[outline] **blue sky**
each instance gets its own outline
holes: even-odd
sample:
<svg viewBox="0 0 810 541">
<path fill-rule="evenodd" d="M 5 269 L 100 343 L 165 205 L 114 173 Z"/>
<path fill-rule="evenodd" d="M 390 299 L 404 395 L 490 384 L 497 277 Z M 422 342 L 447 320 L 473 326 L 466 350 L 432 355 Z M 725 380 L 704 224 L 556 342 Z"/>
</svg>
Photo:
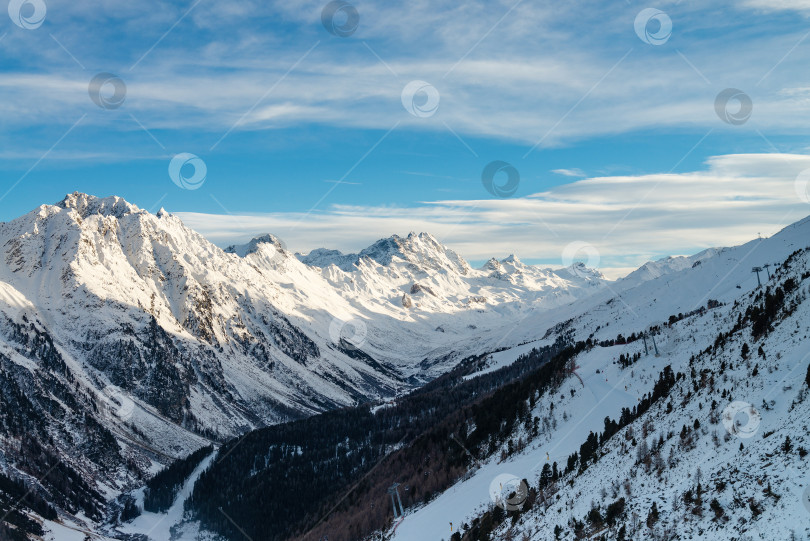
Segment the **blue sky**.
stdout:
<svg viewBox="0 0 810 541">
<path fill-rule="evenodd" d="M 742 242 L 810 214 L 802 172 L 809 167 L 807 128 L 810 122 L 810 45 L 807 0 L 752 0 L 732 2 L 626 2 L 476 1 L 351 2 L 360 22 L 351 36 L 333 35 L 321 24 L 325 1 L 117 1 L 11 0 L 10 15 L 0 23 L 0 196 L 0 220 L 8 220 L 74 191 L 120 196 L 148 210 L 164 207 L 220 245 L 267 231 L 281 236 L 292 249 L 305 251 L 322 245 L 356 251 L 381 236 L 427 230 L 474 262 L 515 253 L 526 261 L 555 265 L 567 263 L 562 255 L 571 243 L 590 244 L 599 257 L 588 261 L 614 276 L 651 258 Z M 508 162 L 521 173 L 518 189 L 509 199 L 494 196 L 482 185 L 482 169 L 495 159 Z M 189 152 L 204 161 L 208 173 L 199 189 L 187 190 L 173 183 L 168 171 L 173 156 Z M 726 88 L 741 89 L 754 105 L 750 116 L 736 126 L 723 121 L 715 109 L 716 96 Z M 115 74 L 127 87 L 122 106 L 101 108 L 89 97 L 88 84 L 101 72 Z M 410 81 L 426 81 L 439 107 L 414 116 L 402 103 L 421 108 L 426 95 L 402 98 Z M 656 45 L 662 19 L 648 20 L 640 36 L 633 23 L 648 7 L 657 9 L 673 27 Z M 100 88 L 106 100 L 113 85 Z"/>
</svg>

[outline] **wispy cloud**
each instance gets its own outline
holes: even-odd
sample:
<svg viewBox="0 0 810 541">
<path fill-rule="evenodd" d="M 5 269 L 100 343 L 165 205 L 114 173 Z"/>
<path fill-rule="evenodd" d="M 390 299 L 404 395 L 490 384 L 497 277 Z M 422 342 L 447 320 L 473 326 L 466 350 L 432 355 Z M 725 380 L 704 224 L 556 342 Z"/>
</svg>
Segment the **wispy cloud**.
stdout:
<svg viewBox="0 0 810 541">
<path fill-rule="evenodd" d="M 745 0 L 742 5 L 752 8 L 765 11 L 778 11 L 783 10 L 806 11 L 810 11 L 810 1 L 806 0 Z"/>
<path fill-rule="evenodd" d="M 571 242 L 584 241 L 598 249 L 604 269 L 611 275 L 666 255 L 689 254 L 711 246 L 744 243 L 760 234 L 769 235 L 810 213 L 810 207 L 797 196 L 795 180 L 799 172 L 810 167 L 810 156 L 781 154 L 721 155 L 710 159 L 704 170 L 686 173 L 588 178 L 523 198 L 470 201 L 435 201 L 413 208 L 352 206 L 334 206 L 301 222 L 299 213 L 281 213 L 257 215 L 215 215 L 184 212 L 177 213 L 186 224 L 222 246 L 268 232 L 282 236 L 292 249 L 305 252 L 322 246 L 348 251 L 357 250 L 382 236 L 414 230 L 428 231 L 472 261 L 515 253 L 524 259 L 560 265 L 562 250 Z"/>
<path fill-rule="evenodd" d="M 553 173 L 567 177 L 583 177 L 587 176 L 582 170 L 576 168 L 572 169 L 557 169 L 550 171 Z"/>
<path fill-rule="evenodd" d="M 246 115 L 237 130 L 275 129 L 309 123 L 365 129 L 386 129 L 400 119 L 405 129 L 443 131 L 448 124 L 459 134 L 504 139 L 530 145 L 542 138 L 546 147 L 582 138 L 652 129 L 723 127 L 713 110 L 714 97 L 727 85 L 741 88 L 752 96 L 756 111 L 748 126 L 766 130 L 803 130 L 810 120 L 810 103 L 803 97 L 783 92 L 797 85 L 797 68 L 810 61 L 810 51 L 800 47 L 774 68 L 800 37 L 798 32 L 761 33 L 754 39 L 722 17 L 724 39 L 701 31 L 707 18 L 717 20 L 716 6 L 670 5 L 676 23 L 671 45 L 656 48 L 641 42 L 631 29 L 636 9 L 615 5 L 603 7 L 523 3 L 499 23 L 496 31 L 465 56 L 514 2 L 419 2 L 402 5 L 360 5 L 362 25 L 354 40 L 331 40 L 319 25 L 320 1 L 234 4 L 202 2 L 131 74 L 125 69 L 175 22 L 188 6 L 184 3 L 124 8 L 126 22 L 107 1 L 95 6 L 80 2 L 66 9 L 65 22 L 53 22 L 61 44 L 86 66 L 102 66 L 124 77 L 128 86 L 126 108 L 152 129 L 205 131 L 216 135 Z M 77 108 L 88 107 L 87 84 L 93 70 L 83 72 L 53 41 L 31 48 L 30 35 L 15 33 L 2 44 L 8 54 L 30 55 L 25 68 L 7 69 L 0 87 L 3 119 L 11 127 L 71 121 Z M 400 105 L 401 88 L 412 79 L 431 81 L 441 94 L 440 112 L 431 119 L 410 118 Z M 748 7 L 806 9 L 806 0 L 750 1 Z M 104 59 L 88 44 L 107 42 L 114 29 L 118 37 Z M 279 83 L 280 79 L 318 39 L 324 42 Z M 593 90 L 595 84 L 629 50 L 631 54 Z M 279 22 L 282 31 L 270 34 L 261 22 Z M 374 44 L 374 55 L 360 40 Z M 109 115 L 88 122 L 110 122 Z M 272 87 L 265 99 L 256 103 Z"/>
</svg>

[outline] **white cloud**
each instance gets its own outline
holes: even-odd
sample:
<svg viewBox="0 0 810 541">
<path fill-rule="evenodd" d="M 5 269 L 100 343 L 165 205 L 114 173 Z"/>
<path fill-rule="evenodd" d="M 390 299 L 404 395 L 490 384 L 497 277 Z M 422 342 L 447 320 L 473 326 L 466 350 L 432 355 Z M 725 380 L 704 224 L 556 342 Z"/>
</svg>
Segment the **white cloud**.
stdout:
<svg viewBox="0 0 810 541">
<path fill-rule="evenodd" d="M 804 131 L 810 120 L 810 103 L 805 92 L 790 90 L 810 87 L 810 77 L 803 68 L 810 60 L 810 49 L 795 46 L 805 31 L 777 29 L 752 36 L 724 28 L 723 39 L 696 31 L 715 18 L 716 5 L 678 5 L 673 43 L 658 48 L 643 44 L 631 28 L 636 9 L 618 6 L 584 9 L 578 2 L 545 6 L 525 2 L 504 18 L 513 1 L 468 3 L 416 1 L 406 5 L 360 4 L 361 27 L 351 39 L 332 38 L 320 26 L 321 1 L 228 4 L 203 2 L 132 71 L 127 70 L 185 11 L 176 5 L 126 7 L 126 19 L 106 0 L 97 7 L 78 1 L 70 20 L 54 28 L 61 42 L 89 68 L 83 73 L 57 44 L 48 39 L 32 48 L 29 34 L 12 32 L 3 42 L 4 56 L 26 58 L 24 71 L 6 70 L 0 85 L 0 113 L 8 127 L 74 123 L 78 111 L 94 111 L 86 93 L 88 80 L 99 63 L 125 79 L 129 92 L 122 113 L 132 113 L 149 128 L 211 133 L 212 143 L 250 110 L 238 129 L 261 130 L 311 123 L 386 130 L 399 120 L 410 129 L 446 131 L 445 123 L 462 136 L 483 136 L 548 146 L 583 138 L 651 129 L 730 129 L 714 115 L 713 101 L 719 91 L 732 85 L 749 93 L 754 101 L 754 116 L 737 132 Z M 442 95 L 439 113 L 429 119 L 411 118 L 398 101 L 403 86 L 413 78 L 432 82 Z M 110 55 L 125 53 L 133 58 L 99 59 L 96 51 L 105 49 L 107 33 L 123 31 Z M 302 26 L 294 39 L 265 28 L 291 22 Z M 112 123 L 113 114 L 89 116 L 87 123 Z M 806 7 L 808 1 L 775 1 L 778 6 Z M 771 0 L 752 0 L 749 5 L 770 4 Z M 93 32 L 82 32 L 82 24 L 92 24 Z M 303 53 L 319 43 L 305 59 Z"/>
<path fill-rule="evenodd" d="M 523 198 L 470 201 L 428 201 L 418 208 L 334 206 L 327 211 L 306 215 L 299 213 L 233 216 L 178 212 L 186 224 L 222 246 L 270 231 L 284 239 L 291 249 L 304 252 L 322 246 L 349 251 L 357 251 L 382 236 L 427 230 L 471 261 L 516 254 L 521 258 L 560 266 L 563 247 L 578 240 L 594 245 L 600 254 L 604 272 L 615 276 L 652 258 L 693 253 L 708 247 L 744 243 L 760 234 L 769 235 L 810 213 L 810 206 L 798 199 L 795 186 L 798 173 L 810 167 L 810 156 L 783 154 L 721 155 L 710 159 L 705 170 L 687 173 L 588 178 Z"/>
<path fill-rule="evenodd" d="M 587 176 L 582 170 L 576 168 L 572 169 L 557 169 L 550 171 L 553 173 L 568 177 L 583 177 Z"/>
<path fill-rule="evenodd" d="M 791 10 L 800 11 L 810 11 L 810 0 L 745 0 L 744 5 L 748 7 L 765 11 Z"/>
</svg>

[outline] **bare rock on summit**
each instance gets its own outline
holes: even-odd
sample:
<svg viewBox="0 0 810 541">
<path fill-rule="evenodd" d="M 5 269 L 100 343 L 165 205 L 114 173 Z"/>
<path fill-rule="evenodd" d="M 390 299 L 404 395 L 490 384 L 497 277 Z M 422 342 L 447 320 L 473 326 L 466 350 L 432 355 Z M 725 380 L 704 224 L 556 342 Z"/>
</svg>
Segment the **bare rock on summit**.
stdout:
<svg viewBox="0 0 810 541">
<path fill-rule="evenodd" d="M 428 286 L 422 285 L 423 284 L 414 283 L 411 288 L 410 293 L 413 295 L 423 291 L 435 297 L 437 297 L 436 293 Z"/>
</svg>

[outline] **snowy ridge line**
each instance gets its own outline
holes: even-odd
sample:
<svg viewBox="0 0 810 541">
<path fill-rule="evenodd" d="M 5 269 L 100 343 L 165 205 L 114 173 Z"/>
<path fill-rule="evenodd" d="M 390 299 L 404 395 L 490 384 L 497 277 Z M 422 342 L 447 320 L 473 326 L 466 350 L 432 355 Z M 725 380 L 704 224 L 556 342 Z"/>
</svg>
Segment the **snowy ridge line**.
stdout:
<svg viewBox="0 0 810 541">
<path fill-rule="evenodd" d="M 730 462 L 741 461 L 739 457 L 730 461 L 729 453 L 737 450 L 736 445 L 743 443 L 746 448 L 752 445 L 752 452 L 743 454 L 742 462 L 750 464 L 753 457 L 758 461 L 760 456 L 770 465 L 776 457 L 785 456 L 784 451 L 759 451 L 762 445 L 770 441 L 777 445 L 788 436 L 793 441 L 792 464 L 793 471 L 799 471 L 807 478 L 808 464 L 795 456 L 795 447 L 808 443 L 807 417 L 808 405 L 806 398 L 810 381 L 810 369 L 806 364 L 810 356 L 806 349 L 810 323 L 810 308 L 805 301 L 810 293 L 807 249 L 800 248 L 796 251 L 786 250 L 781 253 L 787 257 L 769 282 L 760 290 L 756 289 L 740 292 L 739 302 L 730 299 L 717 309 L 708 311 L 695 317 L 676 322 L 673 326 L 681 343 L 695 342 L 699 353 L 696 357 L 687 350 L 673 350 L 662 355 L 663 362 L 671 362 L 675 370 L 686 368 L 686 377 L 679 380 L 673 391 L 677 393 L 682 408 L 669 413 L 664 400 L 660 401 L 639 419 L 609 439 L 599 461 L 574 478 L 571 484 L 555 481 L 541 490 L 547 490 L 551 487 L 550 497 L 543 496 L 547 502 L 545 511 L 535 509 L 536 505 L 520 514 L 511 527 L 506 523 L 496 528 L 493 534 L 500 538 L 510 535 L 518 539 L 523 534 L 525 539 L 545 539 L 553 533 L 561 539 L 571 539 L 579 535 L 590 537 L 604 535 L 606 539 L 619 539 L 626 535 L 642 535 L 657 539 L 670 539 L 677 533 L 699 539 L 748 539 L 745 535 L 739 537 L 718 533 L 718 524 L 729 523 L 728 517 L 716 522 L 707 517 L 702 521 L 697 516 L 697 522 L 694 526 L 688 523 L 688 528 L 679 527 L 672 530 L 673 520 L 664 518 L 672 513 L 661 505 L 657 496 L 659 482 L 635 482 L 635 466 L 627 460 L 627 445 L 634 431 L 637 436 L 640 427 L 645 434 L 648 426 L 664 425 L 663 435 L 669 426 L 675 434 L 680 431 L 681 423 L 677 420 L 668 425 L 666 415 L 689 419 L 687 437 L 699 439 L 706 434 L 707 426 L 726 433 L 725 446 L 717 440 L 713 443 L 704 439 L 701 443 L 710 448 L 703 452 L 701 444 L 687 449 L 685 455 L 697 455 L 689 459 L 674 460 L 671 464 L 683 464 L 671 466 L 679 471 L 671 479 L 688 480 L 697 464 L 714 479 L 720 481 L 728 478 L 722 474 Z M 734 443 L 739 437 L 725 430 L 719 422 L 719 412 L 733 400 L 724 390 L 716 395 L 717 409 L 712 408 L 708 421 L 705 413 L 695 416 L 706 404 L 705 396 L 708 391 L 699 380 L 695 380 L 696 369 L 701 368 L 700 373 L 711 375 L 711 381 L 715 381 L 722 358 L 735 364 L 742 363 L 742 368 L 734 367 L 734 374 L 745 371 L 745 377 L 742 381 L 743 389 L 751 387 L 753 382 L 763 380 L 761 385 L 754 383 L 754 387 L 759 387 L 763 403 L 772 397 L 777 398 L 776 406 L 768 406 L 776 411 L 784 411 L 798 385 L 786 385 L 786 382 L 800 380 L 799 391 L 790 408 L 797 408 L 791 415 L 771 414 L 769 430 L 758 430 L 767 438 L 742 440 Z M 753 513 L 765 513 L 761 518 L 740 516 L 740 511 L 727 509 L 722 491 L 715 487 L 702 486 L 703 511 L 727 517 L 732 514 L 741 522 L 743 534 L 747 528 L 755 528 L 759 538 L 787 538 L 804 528 L 805 536 L 810 532 L 807 528 L 807 519 L 803 520 L 797 517 L 806 516 L 810 509 L 804 509 L 801 503 L 801 493 L 792 493 L 791 506 L 778 508 L 766 506 L 757 498 L 751 499 L 751 490 L 739 491 L 735 483 L 731 483 L 734 494 L 743 494 L 746 508 L 750 504 L 764 510 Z M 735 326 L 736 317 L 744 317 L 749 307 L 762 302 L 766 286 L 773 293 L 782 287 L 783 282 L 792 277 L 798 284 L 784 300 L 785 311 L 773 322 L 774 327 L 753 347 L 747 359 L 739 357 L 740 351 L 745 349 L 741 344 L 750 342 L 751 322 L 733 332 L 720 343 L 714 344 L 718 331 Z M 618 405 L 609 397 L 617 391 L 625 381 L 636 386 L 640 376 L 639 372 L 650 370 L 645 365 L 647 357 L 625 369 L 615 367 L 599 359 L 598 350 L 579 361 L 585 366 L 599 367 L 602 374 L 615 381 L 618 375 L 620 383 L 611 386 L 597 403 L 608 406 L 608 410 L 618 413 Z M 584 424 L 591 424 L 593 428 L 599 428 L 599 420 L 590 419 L 590 415 L 577 415 L 577 421 L 566 421 L 572 428 L 552 434 L 548 446 L 541 442 L 524 453 L 509 459 L 511 471 L 522 471 L 516 466 L 528 463 L 534 457 L 534 463 L 545 462 L 546 448 L 552 452 L 556 449 L 567 447 L 572 451 L 578 448 L 566 443 L 566 436 Z M 604 521 L 607 504 L 611 502 L 603 493 L 597 504 L 577 496 L 587 492 L 597 496 L 600 487 L 610 486 L 611 479 L 619 489 L 623 483 L 629 483 L 627 495 L 633 493 L 633 501 L 623 500 L 621 506 L 623 510 L 617 523 L 613 517 L 613 525 L 600 525 L 599 520 Z M 396 538 L 408 539 L 415 529 L 437 531 L 439 524 L 429 525 L 433 512 L 433 503 L 407 517 Z M 648 452 L 653 473 L 659 471 L 663 472 L 664 488 L 672 486 L 666 466 L 658 466 L 655 457 L 669 449 L 674 449 L 671 438 L 667 435 L 663 448 Z M 638 512 L 642 519 L 647 516 L 651 503 L 657 500 L 659 504 L 656 518 L 649 521 L 652 526 L 631 526 L 622 518 Z M 761 463 L 752 470 L 772 479 L 774 490 L 787 489 L 776 465 L 764 469 Z M 480 477 L 482 482 L 492 478 L 493 465 L 487 465 L 484 471 L 476 474 L 470 482 L 464 481 L 453 490 L 461 491 L 464 485 L 474 485 Z M 483 515 L 473 516 L 465 518 L 467 526 L 463 539 L 480 526 Z M 436 501 L 436 508 L 447 511 L 453 508 L 453 498 L 443 496 Z M 556 404 L 567 412 L 581 400 L 567 398 Z M 634 345 L 614 345 L 607 349 L 619 350 L 623 354 L 636 350 Z M 549 412 L 549 403 L 539 405 L 535 412 Z M 711 510 L 706 510 L 710 492 L 718 496 L 712 500 Z M 683 495 L 689 484 L 681 480 L 679 489 Z M 691 429 L 692 421 L 700 417 L 700 428 Z M 803 427 L 791 421 L 788 417 L 803 419 Z M 764 356 L 754 352 L 755 347 L 763 347 Z M 691 472 L 683 472 L 683 465 L 691 464 Z M 804 336 L 803 340 L 794 338 L 786 340 L 785 336 Z M 697 396 L 687 390 L 687 386 L 698 390 Z M 769 421 L 767 412 L 763 410 L 763 423 Z M 705 454 L 714 450 L 727 449 L 716 454 Z M 801 372 L 808 369 L 807 383 Z M 776 531 L 782 532 L 786 537 L 777 536 L 774 532 L 774 526 Z M 640 513 L 639 504 L 649 506 Z M 591 406 L 582 412 L 594 411 L 595 406 Z M 757 522 L 767 520 L 767 528 Z M 590 320 L 590 329 L 596 324 L 596 320 Z M 480 503 L 486 498 L 482 489 Z M 558 516 L 563 519 L 562 523 L 553 520 Z M 576 386 L 569 386 L 573 396 Z M 733 375 L 731 381 L 737 381 L 739 376 Z M 754 356 L 757 360 L 758 370 L 754 366 Z M 588 491 L 577 490 L 585 487 L 591 487 Z M 696 484 L 691 486 L 693 498 Z M 485 512 L 491 516 L 492 506 Z M 682 520 L 675 520 L 675 524 L 683 524 Z M 472 511 L 473 506 L 467 504 L 466 508 Z M 642 503 L 637 494 L 644 495 Z M 787 400 L 778 398 L 787 394 Z M 587 378 L 592 381 L 598 375 Z M 693 375 L 689 377 L 690 365 Z M 615 413 L 608 416 L 616 419 Z M 642 461 L 642 470 L 647 467 Z M 768 377 L 772 373 L 778 377 Z M 675 504 L 670 498 L 667 502 Z M 774 361 L 780 366 L 775 368 Z M 532 485 L 536 482 L 529 478 Z M 779 358 L 788 360 L 779 362 Z M 564 451 L 561 458 L 569 451 Z M 773 500 L 766 494 L 765 498 Z M 539 495 L 541 491 L 534 489 Z M 678 507 L 684 509 L 683 504 Z"/>
<path fill-rule="evenodd" d="M 0 427 L 7 436 L 2 449 L 8 472 L 19 478 L 55 465 L 59 479 L 45 479 L 37 488 L 69 520 L 93 530 L 107 519 L 108 507 L 140 486 L 173 457 L 185 456 L 210 442 L 223 443 L 257 428 L 299 419 L 333 409 L 388 401 L 400 390 L 408 392 L 453 369 L 462 359 L 492 351 L 470 379 L 510 365 L 516 358 L 562 334 L 574 342 L 614 343 L 577 357 L 581 382 L 563 383 L 561 403 L 577 409 L 577 421 L 559 420 L 561 404 L 552 414 L 550 398 L 534 407 L 531 414 L 549 422 L 532 443 L 543 448 L 514 469 L 529 472 L 550 450 L 560 464 L 601 422 L 595 411 L 617 419 L 622 407 L 633 407 L 666 363 L 692 378 L 684 349 L 713 347 L 716 335 L 734 325 L 726 320 L 745 296 L 756 291 L 756 278 L 746 266 L 781 262 L 808 244 L 810 220 L 802 220 L 768 239 L 648 263 L 624 278 L 613 282 L 579 264 L 565 269 L 540 269 L 510 257 L 474 268 L 427 233 L 384 239 L 357 254 L 291 254 L 280 240 L 268 235 L 227 251 L 216 247 L 165 210 L 154 215 L 115 197 L 101 199 L 76 192 L 0 226 L 0 315 L 3 354 L 0 358 Z M 749 385 L 770 382 L 768 399 L 783 407 L 783 383 L 797 376 L 776 359 L 777 354 L 801 364 L 794 336 L 781 324 L 757 338 L 748 359 L 757 358 L 759 344 L 766 349 L 757 376 L 749 376 Z M 616 340 L 618 335 L 659 328 L 660 358 L 643 357 L 621 369 L 617 357 L 636 359 L 641 343 Z M 494 466 L 508 467 L 521 457 L 512 453 L 500 464 L 485 463 L 478 474 L 458 487 L 472 486 Z M 431 512 L 437 497 L 401 524 L 397 538 Z M 719 306 L 668 325 L 670 316 L 690 312 L 710 298 Z M 488 502 L 486 487 L 469 500 L 471 510 Z M 592 509 L 571 505 L 564 513 L 580 520 Z M 763 282 L 772 292 L 787 274 Z M 693 395 L 683 406 L 696 419 Z M 775 433 L 779 438 L 794 427 L 782 426 Z M 803 320 L 791 317 L 801 334 Z M 772 334 L 779 334 L 785 344 L 775 343 Z M 804 254 L 794 264 L 807 266 Z"/>
</svg>

